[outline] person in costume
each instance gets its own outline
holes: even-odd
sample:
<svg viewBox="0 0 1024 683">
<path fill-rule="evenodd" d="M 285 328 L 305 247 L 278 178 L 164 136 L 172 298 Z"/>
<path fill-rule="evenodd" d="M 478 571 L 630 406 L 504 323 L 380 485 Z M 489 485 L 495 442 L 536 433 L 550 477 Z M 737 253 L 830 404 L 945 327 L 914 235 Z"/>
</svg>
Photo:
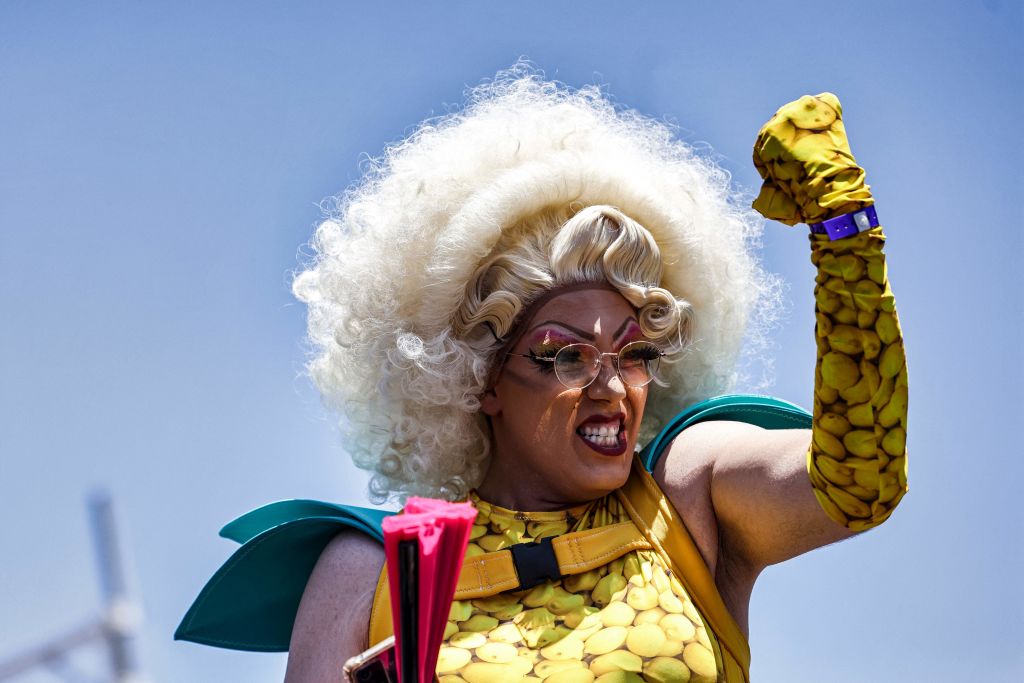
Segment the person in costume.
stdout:
<svg viewBox="0 0 1024 683">
<path fill-rule="evenodd" d="M 782 106 L 758 134 L 753 159 L 765 182 L 753 207 L 768 219 L 810 224 L 817 340 L 813 414 L 774 398 L 729 395 L 743 335 L 773 316 L 775 281 L 760 269 L 752 252 L 761 219 L 733 200 L 726 174 L 654 120 L 613 106 L 597 88 L 571 89 L 515 68 L 472 90 L 464 110 L 423 123 L 410 137 L 390 147 L 316 231 L 314 261 L 295 278 L 294 291 L 309 307 L 309 333 L 317 351 L 309 370 L 328 404 L 342 413 L 346 447 L 358 466 L 373 472 L 369 492 L 378 502 L 412 495 L 472 501 L 478 512 L 437 664 L 440 683 L 507 681 L 749 681 L 748 606 L 753 584 L 763 568 L 883 523 L 906 491 L 907 370 L 873 199 L 847 142 L 839 99 L 827 92 Z M 343 661 L 392 634 L 378 512 L 311 501 L 285 501 L 247 514 L 221 532 L 244 544 L 208 584 L 179 627 L 177 638 L 253 651 L 289 649 L 287 681 L 340 681 Z M 549 538 L 546 560 L 526 561 Z"/>
</svg>

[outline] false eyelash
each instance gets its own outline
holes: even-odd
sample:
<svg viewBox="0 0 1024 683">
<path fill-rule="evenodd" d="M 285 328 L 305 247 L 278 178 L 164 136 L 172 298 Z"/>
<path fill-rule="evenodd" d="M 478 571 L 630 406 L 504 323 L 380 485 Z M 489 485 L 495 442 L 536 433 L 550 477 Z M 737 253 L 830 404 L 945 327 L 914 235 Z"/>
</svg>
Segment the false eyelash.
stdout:
<svg viewBox="0 0 1024 683">
<path fill-rule="evenodd" d="M 543 350 L 540 354 L 530 349 L 528 359 L 535 364 L 539 371 L 546 374 L 554 372 L 554 363 L 552 362 L 559 349 L 557 348 L 549 348 Z"/>
<path fill-rule="evenodd" d="M 558 345 L 558 346 L 547 344 L 540 347 L 539 351 L 529 348 L 528 353 L 530 357 L 535 359 L 540 358 L 553 359 L 564 346 L 565 345 Z"/>
<path fill-rule="evenodd" d="M 537 370 L 543 374 L 549 374 L 554 372 L 554 363 L 544 362 L 536 358 L 532 358 Z"/>
<path fill-rule="evenodd" d="M 654 360 L 661 357 L 661 353 L 652 348 L 646 350 L 642 353 L 639 353 L 637 357 L 643 360 L 648 361 Z"/>
</svg>

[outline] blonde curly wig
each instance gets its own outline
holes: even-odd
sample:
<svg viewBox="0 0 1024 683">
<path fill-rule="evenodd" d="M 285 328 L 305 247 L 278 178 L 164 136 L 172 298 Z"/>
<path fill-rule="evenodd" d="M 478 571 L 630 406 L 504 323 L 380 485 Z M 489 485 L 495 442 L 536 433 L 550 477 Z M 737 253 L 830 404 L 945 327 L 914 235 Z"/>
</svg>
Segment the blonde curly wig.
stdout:
<svg viewBox="0 0 1024 683">
<path fill-rule="evenodd" d="M 545 79 L 530 67 L 520 64 L 468 92 L 464 109 L 423 123 L 407 138 L 388 147 L 318 227 L 312 241 L 314 259 L 293 281 L 294 294 L 308 305 L 308 330 L 315 351 L 308 368 L 327 405 L 341 413 L 345 444 L 357 466 L 373 472 L 369 495 L 376 502 L 416 495 L 461 499 L 486 474 L 491 437 L 478 405 L 496 352 L 513 331 L 524 308 L 544 291 L 569 283 L 608 281 L 637 309 L 643 333 L 676 352 L 660 372 L 665 385 L 651 388 L 641 434 L 650 437 L 665 420 L 688 404 L 731 388 L 744 330 L 755 306 L 763 312 L 777 305 L 775 281 L 761 270 L 751 252 L 762 225 L 754 213 L 731 200 L 728 174 L 677 139 L 666 124 L 614 106 L 596 86 L 576 90 Z"/>
</svg>

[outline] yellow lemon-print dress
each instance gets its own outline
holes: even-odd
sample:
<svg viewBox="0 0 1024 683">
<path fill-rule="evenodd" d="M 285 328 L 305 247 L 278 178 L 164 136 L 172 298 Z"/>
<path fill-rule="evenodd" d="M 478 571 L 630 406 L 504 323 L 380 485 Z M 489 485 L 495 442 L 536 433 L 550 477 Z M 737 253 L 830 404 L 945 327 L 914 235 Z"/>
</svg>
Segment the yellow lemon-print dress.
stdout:
<svg viewBox="0 0 1024 683">
<path fill-rule="evenodd" d="M 718 681 L 722 658 L 719 646 L 682 585 L 653 550 L 634 550 L 595 570 L 545 582 L 528 590 L 507 592 L 480 599 L 455 601 L 452 605 L 437 668 L 440 683 L 500 683 L 506 681 L 544 681 L 548 683 L 569 683 L 651 681 L 662 683 Z M 466 557 L 497 551 L 518 543 L 630 521 L 614 494 L 565 511 L 532 513 L 511 511 L 490 504 L 471 493 L 471 500 L 478 511 Z"/>
</svg>

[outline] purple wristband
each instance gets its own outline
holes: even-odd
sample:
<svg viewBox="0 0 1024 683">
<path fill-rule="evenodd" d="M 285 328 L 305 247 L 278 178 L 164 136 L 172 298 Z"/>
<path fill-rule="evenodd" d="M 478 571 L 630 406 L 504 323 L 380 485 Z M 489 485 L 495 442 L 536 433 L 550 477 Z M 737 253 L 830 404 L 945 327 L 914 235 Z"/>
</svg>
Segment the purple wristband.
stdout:
<svg viewBox="0 0 1024 683">
<path fill-rule="evenodd" d="M 843 215 L 818 223 L 810 225 L 811 234 L 827 234 L 832 242 L 878 226 L 879 223 L 874 205 L 870 205 L 861 210 Z"/>
</svg>

